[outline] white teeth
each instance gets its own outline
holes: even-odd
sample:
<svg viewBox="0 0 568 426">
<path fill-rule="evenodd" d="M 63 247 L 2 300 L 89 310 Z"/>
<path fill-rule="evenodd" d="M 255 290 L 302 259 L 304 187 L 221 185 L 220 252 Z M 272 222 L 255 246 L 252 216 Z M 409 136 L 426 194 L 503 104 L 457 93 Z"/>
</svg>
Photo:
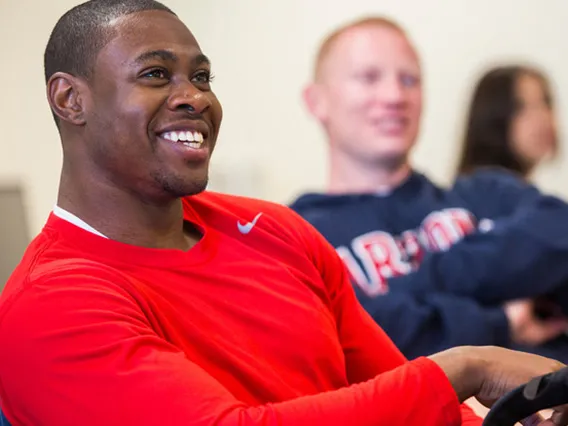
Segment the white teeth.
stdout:
<svg viewBox="0 0 568 426">
<path fill-rule="evenodd" d="M 193 149 L 200 149 L 202 145 L 198 142 L 184 142 L 183 145 L 189 147 Z"/>
<path fill-rule="evenodd" d="M 171 131 L 162 134 L 161 136 L 165 139 L 175 142 L 179 141 L 186 142 L 195 142 L 199 144 L 203 143 L 204 139 L 202 134 L 200 132 L 192 131 Z"/>
</svg>

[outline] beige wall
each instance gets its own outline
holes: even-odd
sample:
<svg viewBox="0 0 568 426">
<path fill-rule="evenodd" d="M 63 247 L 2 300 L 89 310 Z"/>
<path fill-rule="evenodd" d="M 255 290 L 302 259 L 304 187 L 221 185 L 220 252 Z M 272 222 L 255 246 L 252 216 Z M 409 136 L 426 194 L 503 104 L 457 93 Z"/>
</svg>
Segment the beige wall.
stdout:
<svg viewBox="0 0 568 426">
<path fill-rule="evenodd" d="M 415 39 L 424 61 L 426 104 L 421 141 L 414 157 L 416 165 L 441 182 L 448 182 L 453 170 L 462 116 L 472 80 L 484 66 L 498 60 L 517 59 L 534 61 L 548 69 L 556 83 L 561 125 L 568 121 L 568 61 L 563 44 L 568 20 L 568 5 L 565 0 L 519 2 L 515 0 L 394 0 L 387 2 L 364 0 L 333 2 L 325 0 L 207 0 L 203 1 L 165 0 L 187 23 L 212 59 L 216 76 L 215 88 L 225 108 L 225 119 L 214 162 L 213 187 L 220 188 L 225 181 L 229 190 L 285 202 L 303 189 L 321 187 L 325 174 L 325 150 L 319 130 L 306 115 L 300 100 L 300 88 L 309 75 L 313 51 L 323 33 L 342 21 L 367 13 L 386 13 L 401 22 Z M 42 72 L 42 53 L 50 31 L 57 18 L 77 1 L 0 0 L 0 47 L 2 52 L 0 117 L 3 133 L 0 148 L 0 179 L 25 181 L 31 231 L 38 232 L 54 202 L 61 160 L 58 139 L 45 99 Z M 537 178 L 545 188 L 568 197 L 566 157 Z"/>
<path fill-rule="evenodd" d="M 22 188 L 16 183 L 10 184 L 4 183 L 0 185 L 0 290 L 1 290 L 24 252 L 30 237 L 27 219 L 24 214 L 23 195 Z"/>
</svg>

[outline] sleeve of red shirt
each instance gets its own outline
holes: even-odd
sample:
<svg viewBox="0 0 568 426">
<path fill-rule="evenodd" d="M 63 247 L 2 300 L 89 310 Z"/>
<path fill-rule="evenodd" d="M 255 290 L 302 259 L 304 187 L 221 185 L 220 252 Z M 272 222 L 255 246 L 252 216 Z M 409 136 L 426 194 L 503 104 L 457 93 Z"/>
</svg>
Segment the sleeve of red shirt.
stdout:
<svg viewBox="0 0 568 426">
<path fill-rule="evenodd" d="M 408 365 L 408 361 L 391 340 L 362 307 L 358 302 L 343 263 L 333 248 L 316 229 L 309 225 L 305 233 L 310 234 L 307 241 L 309 248 L 308 252 L 314 254 L 314 260 L 328 286 L 342 344 L 346 358 L 346 364 L 350 383 L 360 383 L 390 370 L 400 371 L 389 376 L 390 383 L 385 380 L 381 384 L 386 388 L 399 387 L 407 390 L 398 395 L 386 391 L 383 400 L 384 411 L 390 408 L 394 411 L 416 409 L 420 407 L 429 407 L 433 410 L 444 410 L 449 418 L 456 419 L 461 411 L 462 426 L 482 425 L 482 419 L 475 414 L 471 408 L 464 404 L 460 406 L 457 397 L 446 376 L 438 366 L 426 358 L 418 358 L 418 364 L 425 370 L 423 375 L 407 376 L 399 366 Z M 409 421 L 404 424 L 414 424 Z M 434 395 L 424 396 L 429 393 Z"/>
<path fill-rule="evenodd" d="M 78 269 L 73 273 L 40 282 L 29 283 L 0 314 L 0 397 L 3 409 L 12 424 L 56 424 L 61 426 L 132 425 L 208 426 L 263 425 L 267 426 L 338 425 L 367 426 L 405 424 L 427 426 L 460 424 L 459 406 L 441 370 L 432 362 L 422 359 L 403 364 L 398 354 L 381 339 L 375 342 L 380 346 L 373 350 L 388 369 L 378 376 L 346 388 L 278 403 L 250 407 L 237 399 L 205 371 L 190 361 L 175 347 L 157 335 L 140 308 L 141 300 L 137 300 L 120 283 L 112 282 L 94 271 Z M 352 366 L 353 360 L 371 358 L 363 351 L 354 350 L 354 335 L 342 330 L 346 343 L 351 375 L 362 377 L 365 372 Z"/>
</svg>

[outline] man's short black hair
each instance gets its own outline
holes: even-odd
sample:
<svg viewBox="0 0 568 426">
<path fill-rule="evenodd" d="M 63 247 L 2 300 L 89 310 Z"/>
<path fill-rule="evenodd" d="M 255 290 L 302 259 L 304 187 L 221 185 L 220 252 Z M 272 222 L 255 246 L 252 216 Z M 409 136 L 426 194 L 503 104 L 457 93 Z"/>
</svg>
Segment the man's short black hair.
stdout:
<svg viewBox="0 0 568 426">
<path fill-rule="evenodd" d="M 90 0 L 71 9 L 60 18 L 52 32 L 47 45 L 44 56 L 44 66 L 46 83 L 55 72 L 65 72 L 79 77 L 90 78 L 95 60 L 99 52 L 108 42 L 112 34 L 105 28 L 111 21 L 120 17 L 134 13 L 150 10 L 162 10 L 175 15 L 173 11 L 158 1 L 152 0 Z"/>
</svg>

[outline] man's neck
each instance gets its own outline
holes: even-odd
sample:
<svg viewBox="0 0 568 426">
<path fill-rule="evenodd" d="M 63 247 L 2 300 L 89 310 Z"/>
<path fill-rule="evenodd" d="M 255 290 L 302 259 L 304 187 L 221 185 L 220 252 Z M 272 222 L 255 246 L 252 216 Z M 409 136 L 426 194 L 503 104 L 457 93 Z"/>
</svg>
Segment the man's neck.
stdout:
<svg viewBox="0 0 568 426">
<path fill-rule="evenodd" d="M 395 167 L 386 167 L 379 164 L 363 163 L 355 161 L 351 158 L 344 156 L 338 156 L 330 155 L 330 162 L 327 192 L 337 194 L 362 193 L 372 193 L 387 192 L 399 186 L 411 173 L 411 168 L 407 161 L 402 162 Z"/>
<path fill-rule="evenodd" d="M 183 208 L 181 199 L 174 199 L 170 201 L 157 203 L 145 202 L 130 193 L 100 182 L 84 182 L 76 178 L 72 179 L 62 174 L 57 205 L 63 209 L 73 214 L 110 239 L 124 243 L 139 246 L 153 248 L 163 248 L 187 250 L 197 243 L 201 236 L 196 229 L 184 229 Z"/>
</svg>

